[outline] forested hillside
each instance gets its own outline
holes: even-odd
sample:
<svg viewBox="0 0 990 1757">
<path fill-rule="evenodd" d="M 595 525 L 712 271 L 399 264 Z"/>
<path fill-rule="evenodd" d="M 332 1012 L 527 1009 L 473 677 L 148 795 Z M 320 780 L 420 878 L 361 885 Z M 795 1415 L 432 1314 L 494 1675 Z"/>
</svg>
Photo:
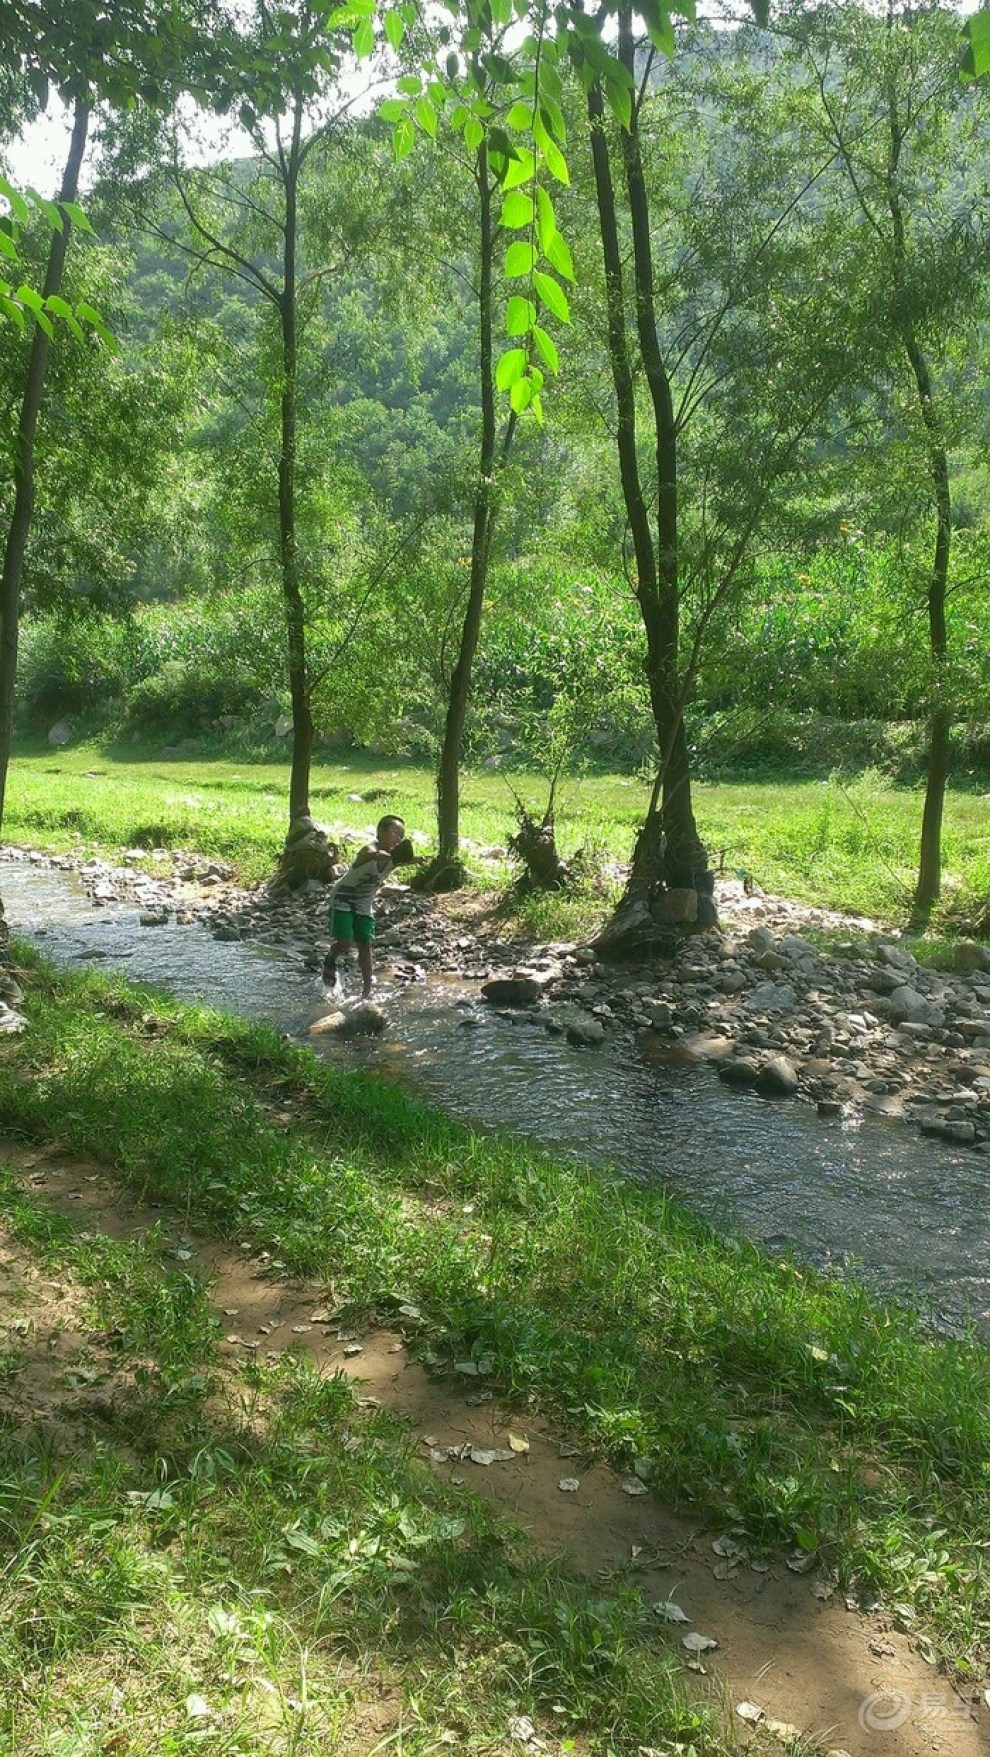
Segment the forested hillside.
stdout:
<svg viewBox="0 0 990 1757">
<path fill-rule="evenodd" d="M 523 130 L 529 49 L 494 12 L 459 50 L 446 26 L 432 43 L 399 18 L 373 59 L 348 63 L 347 32 L 371 16 L 359 7 L 329 57 L 313 59 L 322 16 L 301 4 L 276 25 L 265 11 L 242 23 L 255 62 L 217 61 L 211 104 L 230 124 L 197 142 L 189 102 L 96 109 L 85 232 L 78 228 L 65 265 L 67 307 L 98 311 L 117 343 L 59 330 L 38 432 L 34 514 L 25 556 L 16 728 L 30 737 L 67 718 L 75 731 L 172 744 L 217 740 L 247 755 L 293 740 L 292 816 L 304 807 L 307 751 L 342 742 L 439 760 L 442 797 L 460 762 L 661 765 L 673 798 L 684 798 L 687 772 L 881 770 L 907 780 L 987 772 L 988 338 L 986 89 L 960 75 L 961 18 L 943 5 L 874 16 L 856 5 L 678 27 L 675 53 L 662 54 L 625 19 L 599 73 L 560 37 L 533 148 Z M 10 321 L 0 331 L 0 382 L 8 458 L 14 458 L 30 333 Z M 20 244 L 41 273 L 47 232 L 37 221 Z M 15 474 L 7 468 L 0 507 L 9 522 Z"/>
</svg>

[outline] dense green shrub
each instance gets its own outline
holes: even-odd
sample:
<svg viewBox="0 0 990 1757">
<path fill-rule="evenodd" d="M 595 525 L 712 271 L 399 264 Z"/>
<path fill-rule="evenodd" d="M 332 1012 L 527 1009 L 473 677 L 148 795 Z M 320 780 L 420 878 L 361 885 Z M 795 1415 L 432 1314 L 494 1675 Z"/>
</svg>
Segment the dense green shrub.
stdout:
<svg viewBox="0 0 990 1757">
<path fill-rule="evenodd" d="M 25 618 L 20 639 L 17 706 L 19 725 L 24 729 L 44 729 L 63 715 L 84 715 L 104 723 L 109 708 L 121 701 L 138 667 L 140 640 L 134 622 L 96 613 Z"/>
</svg>

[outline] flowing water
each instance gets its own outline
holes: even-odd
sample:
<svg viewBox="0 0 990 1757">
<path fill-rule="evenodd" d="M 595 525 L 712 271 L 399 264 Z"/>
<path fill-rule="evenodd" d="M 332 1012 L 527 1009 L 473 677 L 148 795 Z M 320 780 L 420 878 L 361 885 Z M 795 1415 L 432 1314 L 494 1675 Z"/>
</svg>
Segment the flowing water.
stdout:
<svg viewBox="0 0 990 1757">
<path fill-rule="evenodd" d="M 383 976 L 378 993 L 390 1020 L 384 1038 L 349 1046 L 315 1038 L 315 1052 L 352 1064 L 397 1067 L 415 1090 L 459 1116 L 486 1127 L 497 1126 L 661 1184 L 722 1229 L 737 1229 L 774 1250 L 788 1249 L 825 1270 L 856 1274 L 885 1295 L 912 1298 L 940 1328 L 954 1330 L 969 1320 L 990 1324 L 990 1208 L 985 1197 L 990 1164 L 983 1155 L 926 1140 L 904 1124 L 873 1119 L 824 1122 L 800 1102 L 768 1102 L 749 1092 L 727 1091 L 708 1068 L 657 1067 L 632 1052 L 573 1048 L 534 1022 L 510 1023 L 478 1001 L 477 984 L 448 976 L 399 987 Z M 121 969 L 134 981 L 154 982 L 180 998 L 263 1019 L 308 1042 L 308 1027 L 329 1008 L 321 980 L 296 957 L 251 943 L 220 943 L 200 926 L 141 928 L 136 908 L 120 905 L 94 910 L 75 879 L 26 864 L 4 863 L 0 875 L 10 929 L 59 964 Z"/>
</svg>

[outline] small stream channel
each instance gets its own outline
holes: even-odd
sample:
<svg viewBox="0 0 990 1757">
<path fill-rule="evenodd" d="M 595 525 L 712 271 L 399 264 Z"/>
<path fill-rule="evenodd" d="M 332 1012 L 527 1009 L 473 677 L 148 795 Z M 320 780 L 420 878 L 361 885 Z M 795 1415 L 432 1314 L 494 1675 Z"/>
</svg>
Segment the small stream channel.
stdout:
<svg viewBox="0 0 990 1757">
<path fill-rule="evenodd" d="M 726 1090 L 709 1069 L 651 1066 L 638 1055 L 571 1047 L 533 1023 L 510 1024 L 479 1002 L 476 983 L 441 976 L 402 988 L 388 981 L 385 957 L 378 995 L 391 1020 L 384 1038 L 351 1046 L 313 1039 L 315 1052 L 352 1065 L 391 1065 L 416 1092 L 475 1124 L 500 1127 L 661 1184 L 722 1229 L 737 1229 L 774 1250 L 787 1248 L 825 1270 L 858 1276 L 883 1295 L 912 1298 L 940 1329 L 955 1330 L 969 1320 L 990 1326 L 990 1163 L 982 1155 L 927 1140 L 903 1124 L 875 1119 L 824 1122 L 803 1104 Z M 120 969 L 135 981 L 153 982 L 185 1000 L 264 1020 L 307 1042 L 311 1023 L 329 1009 L 322 982 L 295 957 L 251 943 L 220 943 L 200 926 L 141 927 L 137 909 L 121 905 L 95 910 L 75 878 L 21 863 L 1 863 L 0 885 L 11 930 L 59 964 Z"/>
</svg>

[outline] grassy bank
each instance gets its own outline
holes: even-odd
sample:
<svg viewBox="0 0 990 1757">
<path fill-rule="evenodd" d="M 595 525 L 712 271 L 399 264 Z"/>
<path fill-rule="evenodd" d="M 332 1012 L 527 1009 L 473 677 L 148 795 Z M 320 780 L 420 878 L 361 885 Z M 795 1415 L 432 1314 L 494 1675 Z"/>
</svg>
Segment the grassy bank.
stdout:
<svg viewBox="0 0 990 1757">
<path fill-rule="evenodd" d="M 964 1673 L 990 1658 L 990 1618 L 982 1560 L 990 1533 L 990 1352 L 972 1343 L 934 1343 L 905 1312 L 884 1310 L 858 1289 L 827 1281 L 740 1242 L 729 1246 L 661 1195 L 502 1138 L 479 1137 L 373 1078 L 339 1074 L 261 1028 L 162 1001 L 99 978 L 63 977 L 39 966 L 30 983 L 31 1033 L 0 1049 L 0 1117 L 33 1139 L 55 1139 L 112 1165 L 133 1189 L 165 1199 L 219 1233 L 273 1253 L 286 1270 L 324 1282 L 357 1313 L 393 1318 L 402 1304 L 418 1308 L 418 1344 L 439 1368 L 468 1358 L 492 1370 L 492 1383 L 559 1414 L 620 1467 L 639 1463 L 676 1502 L 770 1553 L 794 1552 L 832 1569 L 849 1588 L 883 1600 L 903 1622 L 925 1629 L 935 1649 Z"/>
<path fill-rule="evenodd" d="M 513 1724 L 530 1715 L 550 1737 L 543 1749 L 624 1753 L 671 1737 L 713 1757 L 729 1749 L 716 1717 L 690 1702 L 644 1608 L 631 1589 L 602 1592 L 525 1554 L 513 1528 L 469 1492 L 457 1494 L 417 1460 L 407 1428 L 359 1397 L 341 1374 L 319 1373 L 302 1353 L 234 1366 L 220 1355 L 218 1326 L 201 1289 L 154 1237 L 125 1244 L 76 1231 L 2 1171 L 0 1217 L 7 1287 L 57 1280 L 63 1325 L 67 1295 L 92 1346 L 73 1376 L 92 1398 L 89 1417 L 75 1399 L 71 1428 L 18 1422 L 17 1385 L 38 1372 L 30 1314 L 10 1324 L 0 1361 L 6 1417 L 0 1439 L 0 1750 L 12 1757 L 94 1757 L 125 1750 L 132 1757 L 330 1757 L 337 1753 L 503 1752 Z"/>
<path fill-rule="evenodd" d="M 287 765 L 156 758 L 131 746 L 123 756 L 88 746 L 57 753 L 47 748 L 19 753 L 11 770 L 4 830 L 9 840 L 58 850 L 110 853 L 126 847 L 187 847 L 232 861 L 244 882 L 267 876 L 274 869 L 285 828 Z M 906 916 L 913 886 L 922 803 L 919 792 L 894 788 L 868 775 L 855 782 L 699 784 L 696 797 L 700 825 L 716 864 L 723 860 L 726 872 L 747 871 L 763 886 L 812 903 L 895 921 Z M 432 836 L 434 778 L 427 766 L 354 758 L 346 763 L 318 764 L 313 772 L 312 809 L 322 820 L 361 829 L 387 810 L 403 811 L 411 827 Z M 613 860 L 628 859 L 648 797 L 648 780 L 616 775 L 589 775 L 564 787 L 557 818 L 558 840 L 565 853 L 585 843 Z M 949 792 L 944 827 L 945 903 L 955 909 L 990 893 L 990 841 L 985 800 L 975 794 Z M 462 832 L 477 849 L 504 846 L 514 827 L 512 791 L 500 774 L 487 772 L 464 779 Z M 530 808 L 543 812 L 547 785 L 536 775 L 510 775 L 508 779 Z M 483 882 L 498 886 L 509 878 L 508 864 L 495 860 L 478 868 Z M 597 910 L 589 899 L 562 926 L 589 926 Z M 554 924 L 536 913 L 533 930 Z"/>
</svg>

